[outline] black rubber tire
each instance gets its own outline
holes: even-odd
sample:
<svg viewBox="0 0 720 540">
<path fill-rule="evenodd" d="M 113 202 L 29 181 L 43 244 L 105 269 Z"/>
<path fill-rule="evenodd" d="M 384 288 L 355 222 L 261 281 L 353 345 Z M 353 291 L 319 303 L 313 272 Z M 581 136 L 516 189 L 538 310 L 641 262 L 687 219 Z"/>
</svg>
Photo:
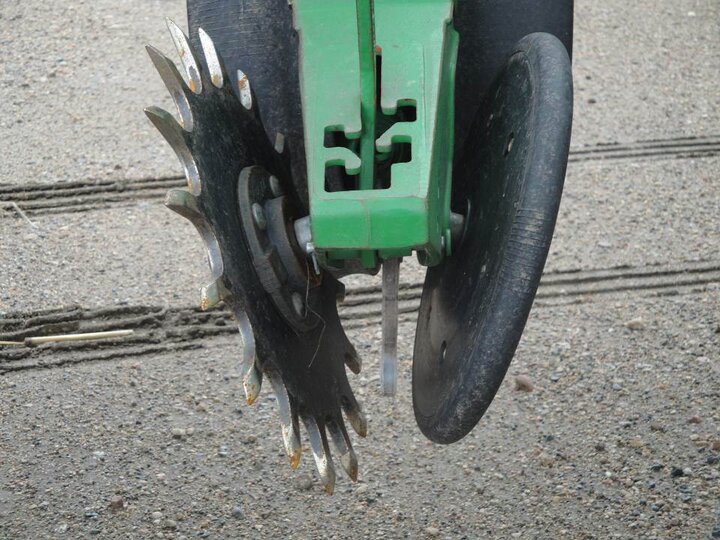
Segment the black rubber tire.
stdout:
<svg viewBox="0 0 720 540">
<path fill-rule="evenodd" d="M 524 36 L 540 32 L 555 35 L 563 44 L 572 58 L 573 22 L 573 0 L 458 0 L 454 17 L 454 25 L 460 36 L 458 54 L 455 99 L 456 112 L 455 127 L 456 154 L 462 148 L 471 124 L 488 90 L 499 74 L 516 43 Z"/>
<path fill-rule="evenodd" d="M 466 144 L 455 166 L 452 199 L 453 211 L 466 214 L 469 202 L 470 211 L 462 241 L 440 265 L 428 269 L 422 297 L 415 341 L 413 368 L 413 401 L 416 419 L 421 431 L 431 440 L 441 443 L 455 442 L 466 435 L 478 422 L 490 404 L 504 377 L 519 341 L 532 305 L 551 241 L 562 191 L 569 148 L 572 112 L 572 82 L 569 57 L 563 44 L 551 34 L 537 33 L 525 37 L 516 44 L 504 69 L 490 90 L 469 132 Z"/>
</svg>

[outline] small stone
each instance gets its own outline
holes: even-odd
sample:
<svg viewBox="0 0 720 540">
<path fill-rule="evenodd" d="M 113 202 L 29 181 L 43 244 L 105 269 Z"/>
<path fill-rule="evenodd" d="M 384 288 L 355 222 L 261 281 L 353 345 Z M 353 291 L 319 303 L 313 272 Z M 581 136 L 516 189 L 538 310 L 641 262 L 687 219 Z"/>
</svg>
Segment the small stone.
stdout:
<svg viewBox="0 0 720 540">
<path fill-rule="evenodd" d="M 227 457 L 228 455 L 228 447 L 226 446 L 220 446 L 218 450 L 218 456 L 221 457 Z"/>
<path fill-rule="evenodd" d="M 515 390 L 520 391 L 527 392 L 531 392 L 534 390 L 534 386 L 532 382 L 528 376 L 524 375 L 517 375 L 515 378 Z"/>
<path fill-rule="evenodd" d="M 232 511 L 233 518 L 234 517 L 238 519 L 242 518 L 244 515 L 242 508 L 239 506 L 235 506 Z"/>
<path fill-rule="evenodd" d="M 306 491 L 311 489 L 313 485 L 313 478 L 309 475 L 305 474 L 301 475 L 297 478 L 296 484 L 298 489 L 302 491 Z"/>
<path fill-rule="evenodd" d="M 54 532 L 60 534 L 67 532 L 68 528 L 68 524 L 66 523 L 61 523 L 55 528 Z"/>
<path fill-rule="evenodd" d="M 173 428 L 172 431 L 172 437 L 176 439 L 181 439 L 186 436 L 186 430 L 182 428 Z"/>
<path fill-rule="evenodd" d="M 157 511 L 156 511 L 151 514 L 151 517 L 154 521 L 158 521 L 162 519 L 163 518 L 163 514 L 161 512 Z"/>
<path fill-rule="evenodd" d="M 168 530 L 176 530 L 178 526 L 176 522 L 177 521 L 175 521 L 171 519 L 167 519 L 162 522 L 162 528 Z"/>
<path fill-rule="evenodd" d="M 430 526 L 425 529 L 425 532 L 431 537 L 438 537 L 440 533 L 439 529 L 436 527 Z"/>
<path fill-rule="evenodd" d="M 676 477 L 682 477 L 684 474 L 683 469 L 676 467 L 673 466 L 670 473 L 671 477 L 675 478 Z"/>
<path fill-rule="evenodd" d="M 644 442 L 638 437 L 633 437 L 635 438 L 630 439 L 629 443 L 628 443 L 630 447 L 637 449 L 641 448 L 644 446 Z"/>
<path fill-rule="evenodd" d="M 720 538 L 720 525 L 716 525 L 713 529 L 711 535 L 712 538 Z"/>
<path fill-rule="evenodd" d="M 712 442 L 711 447 L 711 449 L 714 451 L 720 451 L 720 439 L 716 439 Z"/>
<path fill-rule="evenodd" d="M 681 471 L 683 472 L 683 476 L 692 476 L 693 474 L 693 472 L 691 468 L 690 467 L 686 467 Z"/>
<path fill-rule="evenodd" d="M 604 443 L 600 442 L 601 443 L 597 443 L 594 445 L 594 449 L 599 452 L 605 451 L 606 450 L 606 446 Z"/>
<path fill-rule="evenodd" d="M 651 422 L 649 428 L 650 426 L 651 431 L 662 432 L 666 432 L 666 428 L 665 426 L 661 424 L 656 422 Z"/>
<path fill-rule="evenodd" d="M 546 467 L 550 467 L 554 464 L 555 460 L 552 456 L 544 452 L 543 452 L 538 455 L 538 460 L 540 464 Z"/>
<path fill-rule="evenodd" d="M 720 460 L 718 457 L 719 456 L 708 456 L 706 459 L 706 463 L 709 465 L 713 465 L 717 464 Z"/>
<path fill-rule="evenodd" d="M 701 419 L 699 416 L 695 415 L 691 416 L 690 416 L 687 421 L 690 424 L 697 424 L 701 423 Z"/>
<path fill-rule="evenodd" d="M 644 321 L 640 318 L 635 318 L 625 322 L 624 325 L 627 328 L 633 331 L 643 330 L 645 327 Z"/>
<path fill-rule="evenodd" d="M 210 528 L 211 524 L 211 522 L 207 519 L 202 519 L 204 520 L 200 521 L 199 526 L 202 529 L 206 529 Z"/>
<path fill-rule="evenodd" d="M 110 498 L 109 506 L 112 511 L 115 512 L 123 510 L 125 505 L 123 497 L 119 495 L 116 495 Z"/>
</svg>

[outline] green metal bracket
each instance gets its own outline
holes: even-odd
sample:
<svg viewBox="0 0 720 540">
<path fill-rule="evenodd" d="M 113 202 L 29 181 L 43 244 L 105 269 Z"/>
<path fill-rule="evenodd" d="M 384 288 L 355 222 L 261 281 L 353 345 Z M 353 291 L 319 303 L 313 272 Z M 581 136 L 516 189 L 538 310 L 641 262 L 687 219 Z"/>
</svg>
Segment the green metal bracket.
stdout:
<svg viewBox="0 0 720 540">
<path fill-rule="evenodd" d="M 310 225 L 314 247 L 323 260 L 360 259 L 365 267 L 374 267 L 379 259 L 406 256 L 416 249 L 423 264 L 435 265 L 450 251 L 450 196 L 453 150 L 454 82 L 458 36 L 452 25 L 453 0 L 293 0 L 295 26 L 300 36 L 300 72 L 310 204 Z"/>
</svg>

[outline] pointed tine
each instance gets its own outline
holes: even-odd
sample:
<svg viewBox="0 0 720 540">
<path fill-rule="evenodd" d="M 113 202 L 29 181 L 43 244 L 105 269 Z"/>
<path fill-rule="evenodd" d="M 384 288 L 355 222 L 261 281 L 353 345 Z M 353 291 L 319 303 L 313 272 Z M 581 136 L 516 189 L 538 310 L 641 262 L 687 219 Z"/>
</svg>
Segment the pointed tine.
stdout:
<svg viewBox="0 0 720 540">
<path fill-rule="evenodd" d="M 167 192 L 164 202 L 165 206 L 186 218 L 192 221 L 194 221 L 202 218 L 202 215 L 198 208 L 197 198 L 186 189 L 172 189 Z"/>
<path fill-rule="evenodd" d="M 250 368 L 254 365 L 256 356 L 256 349 L 253 330 L 251 323 L 245 311 L 236 307 L 234 310 L 234 314 L 237 321 L 243 347 L 242 356 L 242 360 L 240 368 L 243 379 Z"/>
<path fill-rule="evenodd" d="M 331 495 L 334 490 L 336 476 L 330 455 L 329 447 L 324 429 L 320 428 L 314 418 L 306 415 L 302 417 L 303 423 L 307 431 L 314 459 L 326 492 Z"/>
<path fill-rule="evenodd" d="M 360 406 L 354 398 L 355 397 L 347 398 L 346 397 L 342 399 L 342 407 L 348 421 L 359 436 L 363 437 L 367 437 L 367 420 Z"/>
<path fill-rule="evenodd" d="M 340 455 L 340 461 L 344 469 L 353 482 L 356 482 L 358 477 L 358 461 L 347 432 L 341 420 L 339 422 L 329 421 L 326 426 L 328 430 L 339 455 Z"/>
<path fill-rule="evenodd" d="M 185 91 L 186 85 L 173 62 L 155 47 L 148 45 L 146 50 L 177 107 L 181 120 L 182 127 L 187 131 L 191 131 L 193 127 L 193 118 L 189 102 Z"/>
<path fill-rule="evenodd" d="M 286 389 L 280 377 L 274 374 L 267 374 L 267 377 L 272 387 L 276 397 L 280 419 L 282 435 L 285 448 L 292 468 L 296 469 L 299 464 L 302 452 L 299 434 L 299 430 L 296 429 L 293 421 L 292 406 Z"/>
<path fill-rule="evenodd" d="M 176 48 L 188 78 L 188 86 L 190 90 L 197 94 L 202 91 L 202 84 L 200 74 L 199 65 L 197 59 L 186 35 L 169 17 L 166 22 Z"/>
<path fill-rule="evenodd" d="M 200 179 L 198 170 L 187 143 L 187 133 L 183 128 L 170 113 L 158 107 L 153 106 L 145 109 L 145 114 L 163 136 L 176 154 L 183 167 L 190 191 L 197 196 L 200 192 Z"/>
<path fill-rule="evenodd" d="M 248 371 L 243 381 L 243 385 L 245 392 L 248 405 L 252 405 L 258 399 L 262 385 L 262 371 L 258 369 L 257 365 L 253 365 Z"/>
<path fill-rule="evenodd" d="M 362 367 L 362 361 L 361 359 L 353 347 L 351 345 L 351 350 L 346 352 L 344 356 L 344 360 L 347 367 L 355 374 L 360 374 Z"/>
<path fill-rule="evenodd" d="M 221 277 L 219 277 L 201 289 L 201 308 L 204 312 L 215 306 L 227 296 L 227 290 L 224 285 Z"/>
<path fill-rule="evenodd" d="M 208 69 L 211 81 L 214 86 L 218 88 L 222 88 L 227 77 L 225 69 L 222 60 L 218 54 L 214 44 L 209 35 L 205 32 L 203 28 L 199 28 L 198 32 L 202 47 L 205 59 L 205 63 Z"/>
<path fill-rule="evenodd" d="M 239 92 L 240 99 L 241 103 L 247 110 L 251 110 L 253 107 L 253 100 L 251 88 L 249 80 L 247 76 L 243 71 L 238 69 L 237 72 L 237 81 Z"/>
</svg>

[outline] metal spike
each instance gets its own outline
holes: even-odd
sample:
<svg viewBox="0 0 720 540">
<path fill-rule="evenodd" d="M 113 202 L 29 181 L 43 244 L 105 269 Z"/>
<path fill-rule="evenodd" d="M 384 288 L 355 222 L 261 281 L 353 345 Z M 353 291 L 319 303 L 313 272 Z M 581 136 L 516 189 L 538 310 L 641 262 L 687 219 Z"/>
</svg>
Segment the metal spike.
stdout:
<svg viewBox="0 0 720 540">
<path fill-rule="evenodd" d="M 191 91 L 198 94 L 202 91 L 202 83 L 198 63 L 193 50 L 186 35 L 171 19 L 167 18 L 166 23 L 182 63 L 187 75 L 188 80 L 187 84 Z"/>
<path fill-rule="evenodd" d="M 347 367 L 355 374 L 360 374 L 362 366 L 362 361 L 356 351 L 352 347 L 351 351 L 346 352 L 344 356 L 344 361 Z"/>
<path fill-rule="evenodd" d="M 250 83 L 248 77 L 243 71 L 238 69 L 237 72 L 237 76 L 238 86 L 241 104 L 248 110 L 251 110 L 253 105 L 253 101 Z"/>
<path fill-rule="evenodd" d="M 187 131 L 191 131 L 193 127 L 193 120 L 191 108 L 185 92 L 186 85 L 175 65 L 170 59 L 157 49 L 151 45 L 147 45 L 146 49 L 159 74 L 175 103 L 181 118 L 182 127 Z"/>
<path fill-rule="evenodd" d="M 250 369 L 247 372 L 243 381 L 243 385 L 245 392 L 248 405 L 252 405 L 257 399 L 260 393 L 262 385 L 262 372 L 258 369 L 256 365 L 252 365 Z"/>
<path fill-rule="evenodd" d="M 196 197 L 186 189 L 172 189 L 167 192 L 165 199 L 164 205 L 170 209 L 192 221 L 194 221 L 202 218 L 202 215 L 198 207 L 198 202 Z"/>
<path fill-rule="evenodd" d="M 243 347 L 241 367 L 241 375 L 244 377 L 250 366 L 254 365 L 256 354 L 256 348 L 252 326 L 246 312 L 241 309 L 236 307 L 234 310 L 234 314 L 237 321 Z"/>
<path fill-rule="evenodd" d="M 256 347 L 251 323 L 245 311 L 236 306 L 234 312 L 243 344 L 242 360 L 239 368 L 242 379 L 247 402 L 252 405 L 259 395 L 262 383 L 262 373 L 256 366 Z"/>
<path fill-rule="evenodd" d="M 221 278 L 218 278 L 201 289 L 201 309 L 205 311 L 216 305 L 227 296 L 227 290 L 224 285 Z"/>
<path fill-rule="evenodd" d="M 344 427 L 341 420 L 339 422 L 329 421 L 326 425 L 335 446 L 340 457 L 340 461 L 344 469 L 352 481 L 356 482 L 358 477 L 358 461 L 347 432 Z"/>
<path fill-rule="evenodd" d="M 198 33 L 201 43 L 205 59 L 205 62 L 209 72 L 212 83 L 216 88 L 222 88 L 224 84 L 224 70 L 213 42 L 209 35 L 202 28 L 198 28 Z"/>
<path fill-rule="evenodd" d="M 294 469 L 299 465 L 302 451 L 299 434 L 299 430 L 296 429 L 293 421 L 292 408 L 289 396 L 281 378 L 274 374 L 267 373 L 267 377 L 271 384 L 276 397 L 280 419 L 282 436 L 286 452 L 290 460 L 291 467 Z"/>
<path fill-rule="evenodd" d="M 170 113 L 158 107 L 153 106 L 145 109 L 146 115 L 170 145 L 176 154 L 183 167 L 190 191 L 197 196 L 200 192 L 200 179 L 198 170 L 187 143 L 187 133 L 183 128 Z"/>
<path fill-rule="evenodd" d="M 367 420 L 359 404 L 355 400 L 351 401 L 347 399 L 342 399 L 342 407 L 348 421 L 359 436 L 363 437 L 367 437 Z"/>
<path fill-rule="evenodd" d="M 331 495 L 334 490 L 336 475 L 332 462 L 326 436 L 324 430 L 321 430 L 314 418 L 307 416 L 303 416 L 302 419 L 307 431 L 314 459 L 326 492 Z"/>
</svg>

